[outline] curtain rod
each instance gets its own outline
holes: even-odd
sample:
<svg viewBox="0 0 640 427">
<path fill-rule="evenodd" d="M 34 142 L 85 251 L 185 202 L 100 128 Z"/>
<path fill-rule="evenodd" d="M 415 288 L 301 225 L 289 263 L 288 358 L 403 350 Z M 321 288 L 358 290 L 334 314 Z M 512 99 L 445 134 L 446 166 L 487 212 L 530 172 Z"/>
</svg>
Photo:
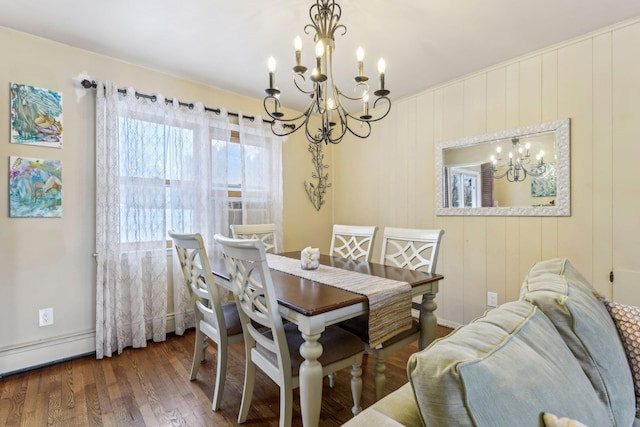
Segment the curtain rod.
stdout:
<svg viewBox="0 0 640 427">
<path fill-rule="evenodd" d="M 90 81 L 84 78 L 81 82 L 82 86 L 87 89 L 93 88 L 97 88 L 97 83 L 94 81 Z M 140 93 L 136 91 L 134 96 L 152 100 L 154 103 L 158 97 L 155 95 L 151 95 Z M 213 112 L 220 115 L 221 110 L 216 108 L 210 108 L 205 106 L 204 109 L 206 111 Z M 187 107 L 190 109 L 193 109 L 194 105 L 193 103 L 186 103 L 178 101 L 180 106 Z M 127 94 L 127 90 L 118 88 L 118 92 L 125 95 Z M 228 112 L 228 115 L 236 117 L 240 117 L 238 113 Z M 253 122 L 256 116 L 244 116 L 243 117 L 248 119 Z M 173 99 L 165 98 L 165 102 L 169 103 L 173 103 Z M 273 124 L 273 121 L 263 119 L 263 122 Z M 288 127 L 293 125 L 283 124 L 283 126 Z"/>
</svg>

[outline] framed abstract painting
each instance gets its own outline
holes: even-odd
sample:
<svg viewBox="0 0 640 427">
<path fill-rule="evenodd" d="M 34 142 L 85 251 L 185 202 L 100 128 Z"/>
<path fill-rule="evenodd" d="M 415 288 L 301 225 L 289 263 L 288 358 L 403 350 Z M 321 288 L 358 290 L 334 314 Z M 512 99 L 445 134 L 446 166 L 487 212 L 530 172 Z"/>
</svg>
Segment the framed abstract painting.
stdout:
<svg viewBox="0 0 640 427">
<path fill-rule="evenodd" d="M 60 160 L 46 160 L 14 156 L 10 156 L 9 161 L 9 216 L 15 218 L 25 217 L 38 218 L 62 218 L 62 166 Z"/>
<path fill-rule="evenodd" d="M 10 83 L 11 109 L 11 143 L 42 146 L 58 148 L 62 148 L 62 134 L 63 130 L 62 121 L 62 94 L 58 92 L 21 84 Z"/>
</svg>

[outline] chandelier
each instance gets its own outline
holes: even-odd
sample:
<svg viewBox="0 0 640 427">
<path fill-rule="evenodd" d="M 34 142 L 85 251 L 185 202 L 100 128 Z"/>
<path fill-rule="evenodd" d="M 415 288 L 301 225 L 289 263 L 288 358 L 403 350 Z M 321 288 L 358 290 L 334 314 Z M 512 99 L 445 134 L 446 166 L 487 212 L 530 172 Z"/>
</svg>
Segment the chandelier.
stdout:
<svg viewBox="0 0 640 427">
<path fill-rule="evenodd" d="M 315 53 L 316 59 L 315 66 L 307 79 L 305 75 L 307 68 L 301 64 L 302 41 L 298 36 L 294 42 L 296 63 L 293 69 L 293 81 L 297 89 L 311 98 L 310 104 L 303 113 L 295 117 L 286 118 L 281 111 L 280 91 L 275 84 L 275 59 L 271 56 L 268 61 L 269 75 L 269 88 L 265 90 L 267 95 L 263 102 L 265 110 L 273 120 L 271 127 L 274 134 L 284 137 L 304 127 L 307 139 L 313 143 L 338 144 L 348 131 L 357 137 L 366 138 L 371 134 L 371 123 L 383 119 L 390 112 L 391 102 L 387 96 L 391 92 L 385 88 L 385 63 L 383 59 L 378 61 L 379 82 L 378 89 L 370 94 L 368 78 L 364 73 L 364 50 L 360 47 L 357 51 L 358 74 L 354 77 L 354 96 L 348 96 L 334 82 L 332 55 L 335 49 L 335 35 L 338 31 L 345 35 L 347 30 L 346 25 L 340 24 L 341 8 L 334 0 L 318 0 L 309 8 L 309 15 L 312 23 L 304 27 L 305 34 L 314 33 Z M 320 124 L 317 128 L 309 122 L 314 112 L 320 116 Z M 357 112 L 351 113 L 347 108 L 346 103 L 357 108 Z M 370 106 L 372 95 L 376 98 Z"/>
<path fill-rule="evenodd" d="M 498 146 L 496 149 L 496 155 L 491 155 L 491 160 L 492 164 L 491 169 L 493 178 L 498 179 L 505 177 L 510 182 L 515 182 L 524 181 L 528 175 L 535 177 L 543 176 L 547 171 L 547 163 L 544 162 L 544 152 L 542 149 L 535 157 L 536 161 L 532 166 L 527 166 L 532 163 L 530 152 L 530 144 L 526 143 L 523 148 L 518 138 L 513 138 L 511 150 L 508 156 L 508 161 L 502 164 L 498 164 L 502 159 L 502 147 Z"/>
</svg>

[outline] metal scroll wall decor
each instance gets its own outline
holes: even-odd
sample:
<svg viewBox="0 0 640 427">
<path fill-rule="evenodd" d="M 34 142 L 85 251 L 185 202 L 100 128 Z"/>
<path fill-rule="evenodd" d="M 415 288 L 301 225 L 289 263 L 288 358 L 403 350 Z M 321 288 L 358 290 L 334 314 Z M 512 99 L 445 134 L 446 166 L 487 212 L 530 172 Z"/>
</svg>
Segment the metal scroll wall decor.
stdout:
<svg viewBox="0 0 640 427">
<path fill-rule="evenodd" d="M 322 152 L 322 144 L 310 142 L 309 145 L 309 151 L 312 155 L 312 161 L 315 169 L 312 175 L 313 179 L 317 180 L 315 184 L 310 182 L 305 181 L 304 184 L 305 190 L 311 202 L 318 212 L 325 202 L 324 196 L 325 196 L 327 189 L 331 187 L 331 183 L 328 183 L 328 173 L 325 171 L 330 167 L 324 164 L 324 155 Z"/>
</svg>

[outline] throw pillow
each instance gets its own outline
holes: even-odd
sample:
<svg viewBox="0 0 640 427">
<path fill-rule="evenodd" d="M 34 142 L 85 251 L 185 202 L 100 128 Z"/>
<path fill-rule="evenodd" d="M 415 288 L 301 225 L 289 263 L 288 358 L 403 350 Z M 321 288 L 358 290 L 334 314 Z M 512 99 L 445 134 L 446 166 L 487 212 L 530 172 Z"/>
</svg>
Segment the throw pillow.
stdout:
<svg viewBox="0 0 640 427">
<path fill-rule="evenodd" d="M 586 425 L 578 421 L 569 418 L 563 417 L 557 417 L 556 415 L 549 413 L 544 413 L 543 416 L 544 426 L 547 427 L 587 427 Z"/>
<path fill-rule="evenodd" d="M 607 406 L 612 421 L 607 425 L 620 426 L 630 426 L 634 423 L 636 400 L 633 378 L 621 339 L 612 318 L 600 299 L 595 297 L 591 285 L 567 259 L 542 260 L 533 266 L 523 283 L 521 298 L 539 307 L 551 321 L 580 364 L 598 395 L 599 400 Z M 575 414 L 571 412 L 561 411 L 545 406 L 544 410 L 575 418 Z M 601 425 L 588 418 L 583 419 L 599 427 Z"/>
<path fill-rule="evenodd" d="M 633 377 L 636 399 L 636 407 L 640 409 L 640 307 L 630 306 L 614 302 L 604 301 L 605 306 L 611 315 L 621 338 Z"/>
</svg>

